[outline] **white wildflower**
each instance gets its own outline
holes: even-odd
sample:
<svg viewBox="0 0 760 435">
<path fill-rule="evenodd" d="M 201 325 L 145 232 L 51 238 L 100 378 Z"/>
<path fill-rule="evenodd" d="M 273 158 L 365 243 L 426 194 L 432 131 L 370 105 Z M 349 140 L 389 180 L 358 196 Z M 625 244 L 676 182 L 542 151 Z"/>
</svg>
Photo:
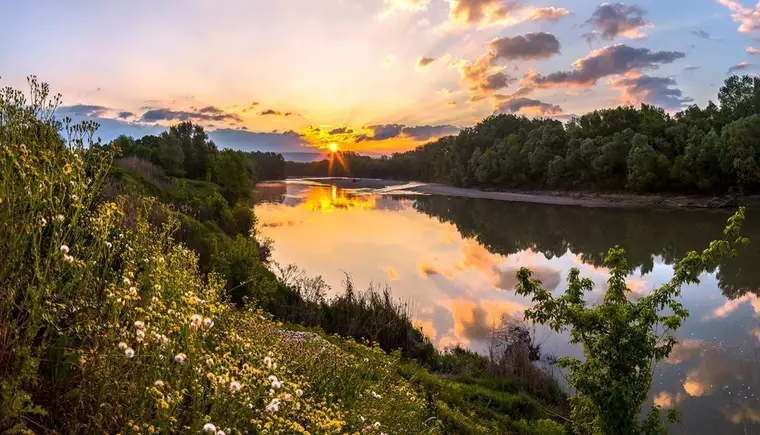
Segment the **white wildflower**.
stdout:
<svg viewBox="0 0 760 435">
<path fill-rule="evenodd" d="M 138 294 L 136 287 L 130 287 L 129 289 L 129 293 L 135 296 Z"/>
<path fill-rule="evenodd" d="M 303 391 L 301 389 L 297 389 L 296 392 L 295 391 L 297 397 L 301 397 L 303 395 Z"/>
<path fill-rule="evenodd" d="M 220 430 L 215 434 L 218 435 L 226 435 L 226 433 L 224 431 Z"/>
<path fill-rule="evenodd" d="M 379 399 L 382 397 L 381 395 L 373 391 L 371 393 L 372 397 Z"/>
<path fill-rule="evenodd" d="M 128 347 L 126 343 L 122 342 L 121 342 L 119 343 L 118 344 L 118 348 L 123 351 L 124 349 L 125 351 Z"/>
<path fill-rule="evenodd" d="M 159 299 L 158 297 L 154 296 L 151 299 L 151 301 L 152 303 L 156 303 Z"/>
<path fill-rule="evenodd" d="M 69 250 L 69 247 L 66 245 L 61 245 L 59 249 L 62 254 L 68 254 Z"/>
<path fill-rule="evenodd" d="M 214 360 L 212 358 L 208 358 L 206 361 L 206 363 L 208 366 L 212 366 L 214 364 Z"/>
<path fill-rule="evenodd" d="M 71 198 L 73 201 L 77 201 L 78 200 L 78 196 L 76 194 L 72 194 L 71 197 Z"/>
<path fill-rule="evenodd" d="M 155 387 L 160 388 L 164 387 L 165 384 L 164 383 L 162 380 L 156 380 L 154 383 Z"/>
<path fill-rule="evenodd" d="M 271 383 L 273 388 L 277 389 L 281 388 L 281 384 L 282 385 L 280 381 L 275 381 Z"/>
<path fill-rule="evenodd" d="M 56 215 L 55 219 L 60 222 L 63 222 L 65 219 L 64 215 L 60 214 Z"/>
<path fill-rule="evenodd" d="M 154 289 L 158 291 L 159 289 L 160 291 L 161 287 L 159 284 L 155 284 L 154 287 Z"/>
<path fill-rule="evenodd" d="M 291 401 L 292 399 L 292 395 L 288 393 L 287 392 L 284 396 L 284 399 L 287 401 Z"/>
<path fill-rule="evenodd" d="M 133 349 L 132 348 L 128 348 L 124 351 L 126 358 L 130 359 L 133 358 L 133 357 L 135 353 Z"/>
<path fill-rule="evenodd" d="M 105 244 L 107 248 L 112 248 L 112 246 L 113 246 L 111 242 L 106 242 Z"/>
<path fill-rule="evenodd" d="M 174 358 L 175 362 L 176 362 L 183 365 L 187 357 L 185 353 L 180 353 L 176 355 L 175 356 Z"/>
<path fill-rule="evenodd" d="M 275 413 L 279 411 L 279 407 L 281 400 L 277 398 L 274 398 L 266 407 L 266 411 L 273 413 Z"/>
<path fill-rule="evenodd" d="M 205 327 L 210 328 L 214 325 L 214 323 L 212 319 L 208 318 L 204 318 L 203 323 Z"/>
<path fill-rule="evenodd" d="M 64 260 L 65 262 L 70 264 L 71 263 L 74 261 L 74 257 L 70 255 L 64 255 Z"/>
<path fill-rule="evenodd" d="M 239 391 L 242 387 L 242 386 L 239 382 L 235 381 L 232 381 L 230 384 L 230 390 L 234 393 Z"/>
<path fill-rule="evenodd" d="M 131 285 L 131 280 L 129 278 L 125 277 L 123 280 L 124 284 L 127 285 Z"/>
<path fill-rule="evenodd" d="M 145 334 L 143 330 L 137 330 L 136 333 L 136 341 L 138 342 L 142 342 L 145 336 Z"/>
<path fill-rule="evenodd" d="M 202 322 L 202 318 L 200 315 L 196 314 L 195 314 L 191 316 L 191 320 L 190 325 L 191 326 L 196 328 L 200 326 Z"/>
<path fill-rule="evenodd" d="M 272 358 L 268 356 L 264 358 L 264 364 L 267 365 L 268 368 L 271 368 L 272 366 Z"/>
<path fill-rule="evenodd" d="M 144 322 L 140 321 L 135 321 L 134 323 L 134 327 L 137 329 L 143 329 L 144 327 Z"/>
<path fill-rule="evenodd" d="M 278 381 L 278 378 L 274 375 L 270 375 L 268 378 L 268 379 L 270 382 L 274 382 Z"/>
<path fill-rule="evenodd" d="M 372 425 L 376 428 L 379 428 L 381 425 L 381 423 L 377 421 Z"/>
<path fill-rule="evenodd" d="M 40 220 L 40 225 L 41 227 L 45 227 L 47 223 L 47 220 L 43 217 L 41 217 Z"/>
<path fill-rule="evenodd" d="M 203 431 L 211 434 L 216 432 L 216 426 L 211 423 L 206 423 L 203 427 Z"/>
</svg>

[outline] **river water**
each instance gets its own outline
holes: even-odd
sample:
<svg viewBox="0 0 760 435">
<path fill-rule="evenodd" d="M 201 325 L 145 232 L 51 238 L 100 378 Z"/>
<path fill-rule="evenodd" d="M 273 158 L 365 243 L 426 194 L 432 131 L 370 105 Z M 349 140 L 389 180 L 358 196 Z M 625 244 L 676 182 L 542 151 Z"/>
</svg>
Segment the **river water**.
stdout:
<svg viewBox="0 0 760 435">
<path fill-rule="evenodd" d="M 256 211 L 261 234 L 274 242 L 273 259 L 282 265 L 296 264 L 309 275 L 321 275 L 336 294 L 342 291 L 341 283 L 349 273 L 358 288 L 372 284 L 390 286 L 394 295 L 413 304 L 416 322 L 439 348 L 458 344 L 486 353 L 491 329 L 505 314 L 519 317 L 530 301 L 514 294 L 515 272 L 521 267 L 530 267 L 547 288 L 561 293 L 570 268 L 577 268 L 596 283 L 595 291 L 587 297 L 592 301 L 600 299 L 609 273 L 602 262 L 609 246 L 622 245 L 635 272 L 627 280 L 633 296 L 642 295 L 671 278 L 672 265 L 690 250 L 703 248 L 720 234 L 731 211 L 623 209 L 549 205 L 430 195 L 385 189 L 378 182 L 354 184 L 344 180 L 290 181 L 259 184 Z M 697 434 L 760 434 L 760 273 L 760 217 L 750 210 L 742 233 L 753 241 L 740 257 L 701 277 L 701 283 L 683 288 L 682 301 L 691 314 L 677 334 L 680 341 L 668 361 L 658 364 L 649 399 L 665 407 L 678 403 L 684 423 L 670 428 L 670 433 Z M 543 353 L 579 356 L 579 350 L 567 344 L 567 336 L 538 329 Z"/>
</svg>

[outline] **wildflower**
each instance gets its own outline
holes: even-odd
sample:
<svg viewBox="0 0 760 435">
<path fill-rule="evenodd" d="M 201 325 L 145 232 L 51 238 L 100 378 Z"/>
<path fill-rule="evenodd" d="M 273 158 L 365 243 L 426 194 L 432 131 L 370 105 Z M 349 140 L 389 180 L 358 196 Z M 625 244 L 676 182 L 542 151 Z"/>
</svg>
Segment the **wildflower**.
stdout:
<svg viewBox="0 0 760 435">
<path fill-rule="evenodd" d="M 165 261 L 163 257 L 160 257 L 158 261 L 161 263 L 165 263 L 163 262 Z"/>
<path fill-rule="evenodd" d="M 215 433 L 216 431 L 216 426 L 211 423 L 206 423 L 203 427 L 203 431 L 207 433 Z"/>
<path fill-rule="evenodd" d="M 69 247 L 66 245 L 61 245 L 59 249 L 62 254 L 68 254 L 69 250 Z"/>
<path fill-rule="evenodd" d="M 214 360 L 212 358 L 208 358 L 206 361 L 206 363 L 209 367 L 210 366 L 214 364 Z"/>
<path fill-rule="evenodd" d="M 175 356 L 174 358 L 175 362 L 176 362 L 183 365 L 187 357 L 185 353 L 180 353 L 176 355 Z"/>
<path fill-rule="evenodd" d="M 106 242 L 105 244 L 107 248 L 112 248 L 112 246 L 113 246 L 111 242 Z"/>
<path fill-rule="evenodd" d="M 134 287 L 130 287 L 129 289 L 129 293 L 136 296 L 138 293 L 136 288 Z"/>
<path fill-rule="evenodd" d="M 381 423 L 377 421 L 372 425 L 376 428 L 379 428 L 381 425 Z"/>
<path fill-rule="evenodd" d="M 123 281 L 125 285 L 129 285 L 131 284 L 131 280 L 129 278 L 125 277 L 123 280 Z"/>
<path fill-rule="evenodd" d="M 145 334 L 143 330 L 137 330 L 136 335 L 136 341 L 141 342 L 142 342 L 145 336 Z"/>
<path fill-rule="evenodd" d="M 242 386 L 239 382 L 235 381 L 232 381 L 230 384 L 230 388 L 233 393 L 237 392 L 238 391 L 242 388 Z"/>
<path fill-rule="evenodd" d="M 361 423 L 365 422 L 366 418 L 360 415 L 359 417 L 361 422 L 363 422 Z"/>
<path fill-rule="evenodd" d="M 218 435 L 226 435 L 226 433 L 224 431 L 220 430 L 215 434 Z"/>
<path fill-rule="evenodd" d="M 281 400 L 276 398 L 275 397 L 266 407 L 266 411 L 273 413 L 275 413 L 279 411 L 279 407 Z"/>
<path fill-rule="evenodd" d="M 372 397 L 379 399 L 382 397 L 381 395 L 373 391 L 371 393 Z"/>
<path fill-rule="evenodd" d="M 119 343 L 118 344 L 118 348 L 123 351 L 124 349 L 125 351 L 128 347 L 126 343 L 122 342 L 121 342 Z"/>
<path fill-rule="evenodd" d="M 70 174 L 72 172 L 72 168 L 70 164 L 67 163 L 64 167 L 63 172 L 66 175 Z"/>
<path fill-rule="evenodd" d="M 76 194 L 72 194 L 71 197 L 71 198 L 73 201 L 77 201 L 78 200 L 78 196 Z"/>
<path fill-rule="evenodd" d="M 64 255 L 64 261 L 69 264 L 73 262 L 74 260 L 73 256 L 69 255 Z"/>
<path fill-rule="evenodd" d="M 159 284 L 155 284 L 154 287 L 154 289 L 158 291 L 159 289 L 160 291 L 161 287 Z"/>
<path fill-rule="evenodd" d="M 273 357 L 274 355 L 275 354 L 271 351 L 269 351 L 268 354 L 269 357 Z"/>
<path fill-rule="evenodd" d="M 143 329 L 144 327 L 144 322 L 140 321 L 135 321 L 134 323 L 134 327 L 138 329 Z"/>
<path fill-rule="evenodd" d="M 47 222 L 47 220 L 43 217 L 41 217 L 40 220 L 40 225 L 41 227 L 45 227 Z"/>
<path fill-rule="evenodd" d="M 213 382 L 215 379 L 215 375 L 212 373 L 207 373 L 206 377 L 209 381 Z"/>
<path fill-rule="evenodd" d="M 158 297 L 154 296 L 151 299 L 151 301 L 152 303 L 156 303 L 159 299 Z"/>
<path fill-rule="evenodd" d="M 56 215 L 55 219 L 60 222 L 63 222 L 65 218 L 64 215 L 60 214 Z"/>
<path fill-rule="evenodd" d="M 292 399 L 292 395 L 288 393 L 287 392 L 284 396 L 284 399 L 287 401 L 291 401 Z"/>
<path fill-rule="evenodd" d="M 303 395 L 303 391 L 301 389 L 297 389 L 295 393 L 297 397 L 301 397 Z"/>
<path fill-rule="evenodd" d="M 268 379 L 270 382 L 274 382 L 278 381 L 278 378 L 274 375 L 270 375 L 268 378 Z"/>
<path fill-rule="evenodd" d="M 195 314 L 191 316 L 191 321 L 190 326 L 195 327 L 199 327 L 202 321 L 202 317 L 200 315 L 196 314 Z"/>
<path fill-rule="evenodd" d="M 159 388 L 164 387 L 165 384 L 164 383 L 162 380 L 156 380 L 154 383 L 155 387 Z"/>
<path fill-rule="evenodd" d="M 264 358 L 264 362 L 267 367 L 271 368 L 272 366 L 272 361 L 271 357 L 268 356 Z"/>
<path fill-rule="evenodd" d="M 203 323 L 205 327 L 210 328 L 214 325 L 213 320 L 209 318 L 204 318 Z"/>
<path fill-rule="evenodd" d="M 273 388 L 277 389 L 281 388 L 281 384 L 282 385 L 280 381 L 275 381 L 271 383 Z"/>
<path fill-rule="evenodd" d="M 135 352 L 134 351 L 132 348 L 128 348 L 124 351 L 126 358 L 130 359 L 133 358 Z"/>
</svg>

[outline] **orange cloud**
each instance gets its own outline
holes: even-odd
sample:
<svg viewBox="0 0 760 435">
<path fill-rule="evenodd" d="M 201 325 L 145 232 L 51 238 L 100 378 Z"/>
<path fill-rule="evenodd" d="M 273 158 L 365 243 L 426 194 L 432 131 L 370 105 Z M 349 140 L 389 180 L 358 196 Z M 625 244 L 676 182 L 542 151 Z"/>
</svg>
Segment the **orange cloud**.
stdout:
<svg viewBox="0 0 760 435">
<path fill-rule="evenodd" d="M 398 273 L 395 269 L 395 268 L 388 266 L 385 270 L 387 275 L 390 280 L 398 280 L 400 277 Z"/>
</svg>

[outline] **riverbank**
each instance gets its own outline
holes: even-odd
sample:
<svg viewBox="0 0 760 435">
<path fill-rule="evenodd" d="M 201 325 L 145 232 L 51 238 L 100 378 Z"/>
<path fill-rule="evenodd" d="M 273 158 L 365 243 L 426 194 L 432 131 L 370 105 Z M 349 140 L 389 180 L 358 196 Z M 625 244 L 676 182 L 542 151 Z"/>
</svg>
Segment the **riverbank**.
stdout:
<svg viewBox="0 0 760 435">
<path fill-rule="evenodd" d="M 555 205 L 564 205 L 588 207 L 657 208 L 734 208 L 743 205 L 753 208 L 760 207 L 760 196 L 705 196 L 683 195 L 646 195 L 623 193 L 601 193 L 578 191 L 511 191 L 485 190 L 474 188 L 462 188 L 436 183 L 408 182 L 392 180 L 334 177 L 317 177 L 313 178 L 289 178 L 284 182 L 293 183 L 314 183 L 335 185 L 340 188 L 349 189 L 367 193 L 401 195 L 412 195 L 419 194 L 438 195 Z"/>
</svg>

